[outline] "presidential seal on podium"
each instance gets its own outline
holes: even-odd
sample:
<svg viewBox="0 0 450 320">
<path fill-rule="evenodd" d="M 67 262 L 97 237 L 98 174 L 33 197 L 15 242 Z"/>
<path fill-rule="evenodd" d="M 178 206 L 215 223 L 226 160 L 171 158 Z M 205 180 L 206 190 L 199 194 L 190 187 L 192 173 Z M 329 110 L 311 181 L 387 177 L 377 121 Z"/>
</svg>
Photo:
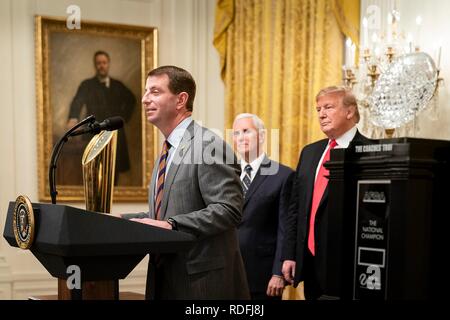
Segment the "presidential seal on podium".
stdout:
<svg viewBox="0 0 450 320">
<path fill-rule="evenodd" d="M 28 249 L 32 246 L 34 238 L 35 232 L 35 224 L 34 213 L 31 202 L 27 196 L 19 195 L 16 200 L 13 216 L 13 228 L 16 241 L 19 247 L 24 250 Z"/>
</svg>

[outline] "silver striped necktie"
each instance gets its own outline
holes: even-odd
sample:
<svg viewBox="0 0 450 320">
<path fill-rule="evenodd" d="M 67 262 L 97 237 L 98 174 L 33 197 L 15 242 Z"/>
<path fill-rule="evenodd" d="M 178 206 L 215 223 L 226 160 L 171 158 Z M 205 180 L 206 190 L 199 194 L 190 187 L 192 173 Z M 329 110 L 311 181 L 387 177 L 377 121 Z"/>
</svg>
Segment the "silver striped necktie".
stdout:
<svg viewBox="0 0 450 320">
<path fill-rule="evenodd" d="M 244 195 L 245 196 L 250 186 L 251 182 L 251 175 L 252 167 L 248 164 L 244 167 L 245 174 L 242 180 L 242 183 Z"/>
</svg>

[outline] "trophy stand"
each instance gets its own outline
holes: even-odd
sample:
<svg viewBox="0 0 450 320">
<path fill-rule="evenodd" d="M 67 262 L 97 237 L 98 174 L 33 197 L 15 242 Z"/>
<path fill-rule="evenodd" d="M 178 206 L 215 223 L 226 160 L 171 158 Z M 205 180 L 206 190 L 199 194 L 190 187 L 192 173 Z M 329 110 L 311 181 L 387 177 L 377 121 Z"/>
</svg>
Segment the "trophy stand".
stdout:
<svg viewBox="0 0 450 320">
<path fill-rule="evenodd" d="M 82 159 L 82 164 L 85 198 L 86 210 L 95 212 L 110 213 L 112 203 L 114 184 L 117 141 L 117 130 L 112 131 L 103 131 L 93 137 L 85 149 Z M 98 299 L 98 297 L 110 300 L 117 300 L 119 297 L 119 287 L 118 280 L 96 281 L 82 281 L 82 288 L 79 290 L 69 290 L 65 279 L 58 279 L 58 299 L 73 299 L 73 295 L 77 295 L 79 299 Z"/>
</svg>

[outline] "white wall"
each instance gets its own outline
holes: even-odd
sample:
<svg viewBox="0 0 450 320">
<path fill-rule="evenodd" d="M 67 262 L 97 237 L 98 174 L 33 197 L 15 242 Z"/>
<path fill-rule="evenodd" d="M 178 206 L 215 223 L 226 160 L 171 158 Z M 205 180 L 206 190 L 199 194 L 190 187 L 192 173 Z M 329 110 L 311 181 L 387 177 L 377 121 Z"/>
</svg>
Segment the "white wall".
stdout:
<svg viewBox="0 0 450 320">
<path fill-rule="evenodd" d="M 81 8 L 81 18 L 87 20 L 158 27 L 159 33 L 159 65 L 172 64 L 185 68 L 193 73 L 198 85 L 194 114 L 194 118 L 201 121 L 204 125 L 223 130 L 224 118 L 224 90 L 220 77 L 218 57 L 212 45 L 212 37 L 214 21 L 215 0 L 21 0 L 0 0 L 0 60 L 2 64 L 0 75 L 0 88 L 2 124 L 0 126 L 0 148 L 2 155 L 0 159 L 0 229 L 2 235 L 8 203 L 20 194 L 27 194 L 33 202 L 38 202 L 37 177 L 36 112 L 34 46 L 34 14 L 65 18 L 67 6 L 74 4 Z M 25 299 L 30 295 L 56 293 L 56 282 L 29 252 L 11 248 L 2 237 L 0 243 L 0 299 Z M 142 262 L 121 285 L 121 289 L 144 293 L 146 267 L 146 263 Z M 147 205 L 143 203 L 114 204 L 113 212 L 129 212 L 146 210 Z"/>
<path fill-rule="evenodd" d="M 435 58 L 437 46 L 440 42 L 442 46 L 441 65 L 441 71 L 440 75 L 444 78 L 444 84 L 440 87 L 439 94 L 439 107 L 436 114 L 432 114 L 428 108 L 419 114 L 417 124 L 418 126 L 416 132 L 410 135 L 420 138 L 424 138 L 450 140 L 450 90 L 449 86 L 450 82 L 450 32 L 450 21 L 447 16 L 450 11 L 450 1 L 446 0 L 431 0 L 427 1 L 417 0 L 361 0 L 361 20 L 367 13 L 366 8 L 371 5 L 377 5 L 381 10 L 382 23 L 386 26 L 387 16 L 388 12 L 393 9 L 395 4 L 400 14 L 400 29 L 406 33 L 411 32 L 415 40 L 416 39 L 417 27 L 415 23 L 416 17 L 420 15 L 423 20 L 420 35 L 421 49 Z"/>
</svg>

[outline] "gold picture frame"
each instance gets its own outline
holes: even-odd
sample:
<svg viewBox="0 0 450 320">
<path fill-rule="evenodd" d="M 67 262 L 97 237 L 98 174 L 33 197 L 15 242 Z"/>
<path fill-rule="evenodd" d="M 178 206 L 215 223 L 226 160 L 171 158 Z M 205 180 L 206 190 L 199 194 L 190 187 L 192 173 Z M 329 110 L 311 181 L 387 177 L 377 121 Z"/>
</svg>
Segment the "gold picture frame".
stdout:
<svg viewBox="0 0 450 320">
<path fill-rule="evenodd" d="M 113 81 L 122 83 L 135 98 L 135 103 L 130 105 L 128 112 L 129 118 L 122 129 L 127 152 L 128 166 L 124 165 L 116 175 L 113 200 L 121 202 L 147 202 L 148 187 L 154 162 L 157 156 L 157 129 L 146 121 L 145 114 L 140 102 L 144 91 L 147 72 L 157 66 L 157 28 L 116 24 L 82 21 L 80 29 L 68 29 L 65 19 L 41 16 L 35 16 L 35 43 L 37 110 L 37 128 L 39 201 L 51 201 L 48 176 L 49 163 L 53 146 L 70 126 L 69 113 L 73 114 L 73 104 L 85 79 L 95 79 L 98 71 L 94 65 L 94 55 L 100 51 L 108 53 L 110 76 L 106 90 L 111 90 Z M 75 137 L 67 142 L 57 163 L 56 176 L 58 201 L 84 201 L 84 196 L 81 167 L 81 159 L 78 166 L 78 155 L 80 159 L 85 146 L 92 136 L 87 138 Z M 90 113 L 87 101 L 81 108 L 79 114 L 80 119 Z"/>
</svg>

